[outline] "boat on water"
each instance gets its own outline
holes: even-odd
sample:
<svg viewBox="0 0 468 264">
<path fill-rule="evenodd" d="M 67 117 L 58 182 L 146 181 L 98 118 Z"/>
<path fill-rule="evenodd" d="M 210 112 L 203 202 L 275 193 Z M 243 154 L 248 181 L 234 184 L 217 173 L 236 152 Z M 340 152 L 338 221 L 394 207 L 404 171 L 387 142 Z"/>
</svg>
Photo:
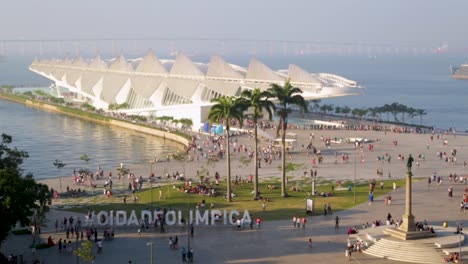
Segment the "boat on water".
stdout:
<svg viewBox="0 0 468 264">
<path fill-rule="evenodd" d="M 459 67 L 452 67 L 452 78 L 459 79 L 468 79 L 468 64 L 463 64 Z"/>
</svg>

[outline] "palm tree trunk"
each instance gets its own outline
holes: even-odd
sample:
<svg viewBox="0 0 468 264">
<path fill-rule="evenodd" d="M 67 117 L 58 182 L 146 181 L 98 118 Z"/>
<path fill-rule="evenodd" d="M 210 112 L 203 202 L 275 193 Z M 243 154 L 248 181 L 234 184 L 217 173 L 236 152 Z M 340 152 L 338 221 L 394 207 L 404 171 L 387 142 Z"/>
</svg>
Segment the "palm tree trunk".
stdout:
<svg viewBox="0 0 468 264">
<path fill-rule="evenodd" d="M 287 197 L 286 186 L 286 144 L 285 140 L 286 132 L 286 120 L 283 120 L 282 137 L 282 176 L 281 195 L 283 197 Z"/>
<path fill-rule="evenodd" d="M 231 202 L 232 201 L 231 192 L 231 174 L 230 155 L 230 140 L 229 142 L 230 136 L 229 131 L 230 127 L 229 122 L 231 120 L 227 119 L 226 122 L 226 129 L 227 135 L 226 139 L 227 139 L 226 145 L 227 145 L 226 149 L 227 153 L 227 190 L 227 202 Z"/>
<path fill-rule="evenodd" d="M 255 119 L 254 122 L 254 137 L 255 141 L 254 146 L 255 146 L 254 157 L 255 175 L 254 184 L 254 197 L 256 198 L 258 195 L 259 188 L 258 187 L 258 147 L 257 136 L 258 138 L 257 131 L 257 119 Z"/>
</svg>

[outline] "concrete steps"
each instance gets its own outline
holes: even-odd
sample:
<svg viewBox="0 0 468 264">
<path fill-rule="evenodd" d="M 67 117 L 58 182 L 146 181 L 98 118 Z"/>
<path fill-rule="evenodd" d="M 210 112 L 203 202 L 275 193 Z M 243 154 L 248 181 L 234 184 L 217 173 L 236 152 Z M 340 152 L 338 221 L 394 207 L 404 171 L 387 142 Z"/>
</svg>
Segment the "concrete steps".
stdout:
<svg viewBox="0 0 468 264">
<path fill-rule="evenodd" d="M 442 252 L 436 249 L 434 244 L 428 244 L 412 242 L 400 241 L 391 240 L 391 239 L 382 238 L 376 242 L 368 248 L 363 251 L 366 254 L 381 258 L 389 259 L 399 261 L 417 263 L 440 264 L 445 256 L 442 253 Z"/>
<path fill-rule="evenodd" d="M 459 253 L 460 249 L 459 247 L 455 247 L 451 248 L 443 249 L 444 254 L 449 255 L 452 253 Z M 461 250 L 462 259 L 466 259 L 468 256 L 468 246 L 463 246 L 462 245 Z"/>
</svg>

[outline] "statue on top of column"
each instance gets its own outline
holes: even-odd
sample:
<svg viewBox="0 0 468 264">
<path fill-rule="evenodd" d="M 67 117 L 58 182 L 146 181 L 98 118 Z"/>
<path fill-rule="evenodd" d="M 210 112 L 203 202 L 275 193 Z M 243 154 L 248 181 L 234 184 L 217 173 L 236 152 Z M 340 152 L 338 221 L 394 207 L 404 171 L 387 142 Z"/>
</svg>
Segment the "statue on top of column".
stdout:
<svg viewBox="0 0 468 264">
<path fill-rule="evenodd" d="M 412 164 L 414 160 L 412 156 L 411 155 L 410 153 L 409 156 L 410 157 L 408 157 L 406 166 L 408 171 L 406 172 L 411 173 L 412 165 Z"/>
</svg>

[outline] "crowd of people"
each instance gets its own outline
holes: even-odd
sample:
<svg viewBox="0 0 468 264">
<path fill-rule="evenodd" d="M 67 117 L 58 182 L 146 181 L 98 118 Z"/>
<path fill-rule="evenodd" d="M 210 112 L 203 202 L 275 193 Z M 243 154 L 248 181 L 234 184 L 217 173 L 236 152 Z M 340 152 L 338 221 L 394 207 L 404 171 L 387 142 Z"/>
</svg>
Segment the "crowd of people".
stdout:
<svg viewBox="0 0 468 264">
<path fill-rule="evenodd" d="M 204 136 L 197 135 L 192 138 L 191 144 L 186 151 L 187 156 L 196 157 L 197 162 L 201 159 L 223 159 L 225 155 L 225 149 L 226 139 L 222 136 Z M 204 196 L 213 197 L 217 195 L 216 185 L 219 184 L 221 177 L 217 171 L 215 175 L 215 185 L 210 181 L 209 171 L 203 175 L 197 172 L 198 182 L 194 182 L 185 175 L 176 171 L 172 173 L 166 172 L 166 177 L 175 181 L 182 181 L 183 185 L 173 185 L 182 192 Z M 321 150 L 315 139 L 315 135 L 311 134 L 308 143 L 302 145 L 301 151 L 293 155 L 309 156 L 312 152 L 314 156 L 310 160 L 314 166 L 321 164 L 330 156 L 326 149 L 327 154 L 323 155 Z M 258 156 L 267 166 L 271 164 L 273 160 L 280 159 L 282 155 L 281 151 L 271 142 L 259 147 Z M 234 136 L 229 143 L 234 153 L 252 160 L 256 152 L 250 145 L 240 144 Z M 128 173 L 129 189 L 134 195 L 136 191 L 141 190 L 145 181 L 143 177 Z M 437 157 L 449 164 L 455 165 L 457 151 L 453 149 L 447 153 L 438 151 Z M 361 162 L 364 162 L 364 153 L 378 150 L 378 144 L 361 144 L 359 148 Z M 395 221 L 391 218 L 384 222 L 377 220 L 373 221 L 371 226 L 390 225 L 400 226 L 403 220 Z M 112 189 L 113 185 L 111 172 L 103 186 L 105 195 L 112 196 Z M 234 184 L 252 183 L 253 174 L 248 176 L 236 176 L 233 180 Z M 377 155 L 377 162 L 381 164 L 390 163 L 392 156 L 388 153 Z M 459 176 L 455 173 L 450 173 L 449 180 L 454 183 L 462 183 L 467 181 L 466 177 Z M 306 218 L 293 217 L 294 227 L 300 227 L 305 228 Z M 77 186 L 85 184 L 87 175 L 74 175 L 74 180 Z M 324 148 L 331 148 L 334 139 L 320 136 Z M 346 153 L 339 153 L 335 151 L 335 161 L 340 155 L 343 164 L 347 164 L 350 156 Z M 164 217 L 153 222 L 155 227 L 160 227 L 161 232 L 164 232 Z M 73 239 L 77 232 L 83 237 L 83 231 L 72 227 L 67 231 Z M 423 223 L 417 223 L 417 229 L 431 231 L 431 227 Z M 323 209 L 325 215 L 332 213 L 329 202 Z M 373 194 L 377 182 L 371 181 L 369 195 Z M 236 219 L 236 226 L 244 227 L 245 219 Z M 426 160 L 426 153 L 419 153 L 417 162 Z M 319 193 L 323 198 L 332 196 L 333 192 L 322 192 Z M 390 206 L 392 198 L 390 194 L 385 197 L 385 204 Z M 398 159 L 403 162 L 409 158 L 399 152 Z M 104 239 L 112 237 L 110 230 L 104 230 Z M 142 220 L 142 231 L 152 224 Z M 354 235 L 358 230 L 354 227 L 350 227 L 347 232 Z M 103 171 L 98 171 L 95 179 L 103 178 Z M 86 230 L 86 235 L 89 240 L 88 231 L 92 237 L 95 230 Z M 176 159 L 173 155 L 167 157 L 166 162 Z M 196 206 L 203 207 L 207 206 L 204 200 Z M 377 169 L 377 175 L 382 176 L 384 172 Z M 395 139 L 393 147 L 397 148 L 399 143 Z M 256 222 L 259 229 L 261 221 L 258 217 Z M 438 175 L 437 182 L 442 183 L 442 177 Z M 269 189 L 276 189 L 277 185 L 269 185 Z M 468 202 L 466 190 L 465 192 L 464 203 Z M 263 128 L 269 128 L 270 124 L 264 123 Z M 292 151 L 288 150 L 286 155 L 292 155 Z M 352 245 L 354 249 L 361 248 L 357 245 Z M 177 249 L 177 241 L 172 243 Z M 251 229 L 254 221 L 249 222 Z M 310 175 L 317 175 L 317 170 Z M 67 192 L 72 190 L 67 187 Z M 187 161 L 195 161 L 194 158 Z M 261 163 L 257 166 L 261 169 Z M 399 133 L 403 131 L 393 131 Z M 449 197 L 451 192 L 449 187 Z M 215 206 L 211 204 L 211 209 Z"/>
</svg>

